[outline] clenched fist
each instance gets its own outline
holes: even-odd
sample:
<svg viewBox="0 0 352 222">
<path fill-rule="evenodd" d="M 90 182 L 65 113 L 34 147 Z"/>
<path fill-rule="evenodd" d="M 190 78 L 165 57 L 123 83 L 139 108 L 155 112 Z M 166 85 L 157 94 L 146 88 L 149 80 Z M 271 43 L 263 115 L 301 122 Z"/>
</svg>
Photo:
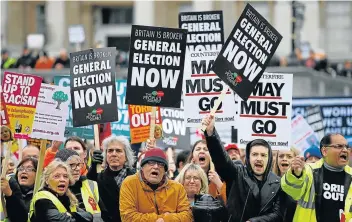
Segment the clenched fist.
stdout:
<svg viewBox="0 0 352 222">
<path fill-rule="evenodd" d="M 305 164 L 304 158 L 300 156 L 296 156 L 293 161 L 292 160 L 291 167 L 292 171 L 295 176 L 300 177 L 304 168 Z"/>
<path fill-rule="evenodd" d="M 211 136 L 213 134 L 214 128 L 214 116 L 212 115 L 207 115 L 207 116 L 203 118 L 202 123 L 202 125 L 206 126 L 206 131 L 208 136 Z"/>
</svg>

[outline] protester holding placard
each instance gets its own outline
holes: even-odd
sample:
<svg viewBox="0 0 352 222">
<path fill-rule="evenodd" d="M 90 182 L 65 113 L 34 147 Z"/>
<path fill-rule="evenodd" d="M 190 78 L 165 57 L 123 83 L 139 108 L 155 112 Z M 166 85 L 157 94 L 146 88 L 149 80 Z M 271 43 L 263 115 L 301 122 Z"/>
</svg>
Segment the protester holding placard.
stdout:
<svg viewBox="0 0 352 222">
<path fill-rule="evenodd" d="M 347 165 L 350 157 L 350 148 L 346 140 L 341 134 L 328 134 L 323 137 L 320 142 L 320 151 L 324 157 L 314 164 L 305 164 L 303 157 L 297 157 L 293 160 L 291 168 L 281 179 L 281 185 L 283 190 L 294 199 L 299 201 L 296 209 L 293 221 L 296 222 L 304 221 L 311 222 L 331 222 L 350 221 L 352 218 L 351 206 L 352 208 L 352 188 L 351 184 L 352 178 L 352 169 Z"/>
<path fill-rule="evenodd" d="M 206 130 L 204 133 L 211 157 L 214 162 L 215 168 L 223 180 L 228 184 L 232 184 L 230 188 L 230 192 L 227 203 L 230 220 L 235 222 L 242 221 L 260 222 L 261 221 L 282 221 L 285 207 L 281 202 L 281 196 L 285 198 L 285 194 L 280 189 L 280 182 L 278 177 L 270 171 L 272 163 L 272 151 L 270 146 L 265 140 L 259 139 L 254 140 L 248 143 L 246 149 L 246 166 L 235 163 L 229 158 L 214 127 L 214 116 L 208 116 L 202 120 L 202 125 L 206 126 Z"/>
<path fill-rule="evenodd" d="M 117 136 L 113 135 L 108 137 L 101 143 L 104 150 L 104 158 L 100 150 L 94 150 L 92 158 L 92 164 L 87 175 L 89 179 L 97 181 L 99 188 L 100 197 L 104 204 L 107 210 L 106 214 L 102 211 L 102 216 L 105 222 L 117 222 L 121 221 L 119 207 L 120 188 L 122 183 L 127 176 L 135 174 L 135 170 L 133 167 L 135 160 L 134 154 L 129 141 L 126 136 Z M 104 164 L 106 167 L 101 173 L 97 173 L 97 164 Z"/>
<path fill-rule="evenodd" d="M 53 160 L 46 168 L 43 173 L 40 189 L 34 196 L 30 206 L 29 219 L 32 222 L 53 222 L 57 221 L 64 222 L 93 222 L 93 217 L 90 213 L 83 211 L 77 207 L 78 201 L 74 194 L 68 189 L 70 183 L 73 180 L 70 167 L 61 161 Z"/>
<path fill-rule="evenodd" d="M 211 159 L 206 141 L 204 140 L 200 140 L 196 142 L 195 142 L 192 148 L 192 150 L 189 156 L 188 161 L 190 163 L 194 163 L 199 165 L 203 170 L 206 174 L 208 179 L 209 184 L 209 194 L 213 196 L 215 198 L 220 197 L 225 204 L 226 202 L 226 186 L 222 181 L 218 174 L 215 170 L 211 168 L 211 163 L 212 165 Z"/>
<path fill-rule="evenodd" d="M 84 165 L 79 155 L 76 151 L 68 149 L 62 149 L 56 154 L 56 158 L 59 159 L 69 165 L 71 169 L 71 173 L 73 178 L 73 184 L 70 184 L 69 188 L 76 197 L 78 201 L 78 207 L 92 214 L 93 216 L 93 222 L 98 222 L 105 221 L 105 218 L 103 221 L 102 215 L 107 215 L 101 213 L 106 210 L 102 202 L 99 195 L 98 186 L 96 182 L 91 180 L 88 180 L 86 176 L 80 176 L 81 169 Z"/>
</svg>

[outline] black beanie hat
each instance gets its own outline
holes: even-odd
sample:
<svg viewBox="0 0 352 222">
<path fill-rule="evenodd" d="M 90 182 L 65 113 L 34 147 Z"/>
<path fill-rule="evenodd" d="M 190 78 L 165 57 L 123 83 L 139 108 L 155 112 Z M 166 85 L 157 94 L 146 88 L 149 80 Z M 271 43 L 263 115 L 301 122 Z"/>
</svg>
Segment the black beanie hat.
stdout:
<svg viewBox="0 0 352 222">
<path fill-rule="evenodd" d="M 76 151 L 68 149 L 64 149 L 66 148 L 60 150 L 56 153 L 55 158 L 61 159 L 60 160 L 64 162 L 65 162 L 71 157 L 75 155 L 79 156 L 79 155 Z"/>
<path fill-rule="evenodd" d="M 158 148 L 154 148 L 145 152 L 145 155 L 141 162 L 141 167 L 149 161 L 153 161 L 166 164 L 165 165 L 165 171 L 169 170 L 168 169 L 168 161 L 167 161 L 165 153 L 160 149 Z"/>
</svg>

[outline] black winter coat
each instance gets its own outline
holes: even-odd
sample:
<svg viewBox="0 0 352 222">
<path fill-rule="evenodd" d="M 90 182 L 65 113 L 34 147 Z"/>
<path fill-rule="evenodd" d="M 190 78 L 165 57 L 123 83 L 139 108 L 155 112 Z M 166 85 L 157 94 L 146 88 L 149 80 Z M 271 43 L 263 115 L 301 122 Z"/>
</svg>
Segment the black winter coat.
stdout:
<svg viewBox="0 0 352 222">
<path fill-rule="evenodd" d="M 280 178 L 270 171 L 272 163 L 272 153 L 270 145 L 265 142 L 269 148 L 268 164 L 264 174 L 262 182 L 257 180 L 254 175 L 250 165 L 243 166 L 245 165 L 235 163 L 230 159 L 221 143 L 220 139 L 215 129 L 213 135 L 209 136 L 205 133 L 208 148 L 217 173 L 227 184 L 231 184 L 230 191 L 228 195 L 227 205 L 230 221 L 237 222 L 247 221 L 254 222 L 279 222 L 283 221 L 283 215 L 285 210 L 284 203 L 287 197 L 280 187 Z M 249 163 L 250 143 L 248 143 L 246 149 L 246 162 Z"/>
<path fill-rule="evenodd" d="M 34 206 L 35 208 L 35 213 L 32 215 L 31 222 L 58 222 L 56 221 L 65 222 L 92 222 L 93 218 L 92 214 L 89 213 L 84 211 L 79 208 L 77 208 L 77 212 L 73 212 L 73 214 L 70 210 L 70 201 L 68 197 L 69 196 L 63 195 L 65 196 L 58 196 L 55 193 L 48 189 L 44 189 L 52 193 L 57 196 L 61 203 L 63 204 L 67 211 L 67 212 L 71 214 L 73 216 L 70 216 L 66 213 L 60 213 L 58 209 L 56 207 L 51 200 L 45 199 L 41 199 L 37 200 Z"/>
<path fill-rule="evenodd" d="M 92 163 L 92 164 L 87 175 L 88 179 L 92 180 L 97 181 L 99 189 L 99 193 L 100 197 L 106 208 L 107 212 L 102 212 L 102 216 L 106 222 L 121 222 L 119 207 L 119 203 L 120 187 L 118 187 L 116 182 L 114 178 L 115 178 L 118 172 L 114 172 L 108 167 L 103 171 L 101 173 L 97 173 L 96 168 L 96 164 Z M 127 168 L 127 173 L 126 177 L 132 175 L 136 173 L 135 169 Z M 109 215 L 103 215 L 103 213 L 107 213 Z"/>
</svg>

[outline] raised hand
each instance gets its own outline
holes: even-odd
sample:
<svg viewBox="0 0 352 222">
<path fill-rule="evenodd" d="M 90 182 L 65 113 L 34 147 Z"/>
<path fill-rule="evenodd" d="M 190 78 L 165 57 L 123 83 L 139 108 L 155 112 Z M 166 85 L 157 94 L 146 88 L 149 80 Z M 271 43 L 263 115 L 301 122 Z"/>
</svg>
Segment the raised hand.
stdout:
<svg viewBox="0 0 352 222">
<path fill-rule="evenodd" d="M 206 126 L 206 131 L 208 135 L 209 136 L 213 134 L 214 128 L 214 116 L 211 115 L 207 115 L 207 116 L 203 118 L 202 123 L 202 125 Z"/>
<path fill-rule="evenodd" d="M 305 164 L 304 158 L 300 156 L 296 156 L 292 162 L 291 165 L 292 173 L 293 171 L 294 175 L 298 177 L 301 176 L 302 172 L 304 168 Z"/>
</svg>

